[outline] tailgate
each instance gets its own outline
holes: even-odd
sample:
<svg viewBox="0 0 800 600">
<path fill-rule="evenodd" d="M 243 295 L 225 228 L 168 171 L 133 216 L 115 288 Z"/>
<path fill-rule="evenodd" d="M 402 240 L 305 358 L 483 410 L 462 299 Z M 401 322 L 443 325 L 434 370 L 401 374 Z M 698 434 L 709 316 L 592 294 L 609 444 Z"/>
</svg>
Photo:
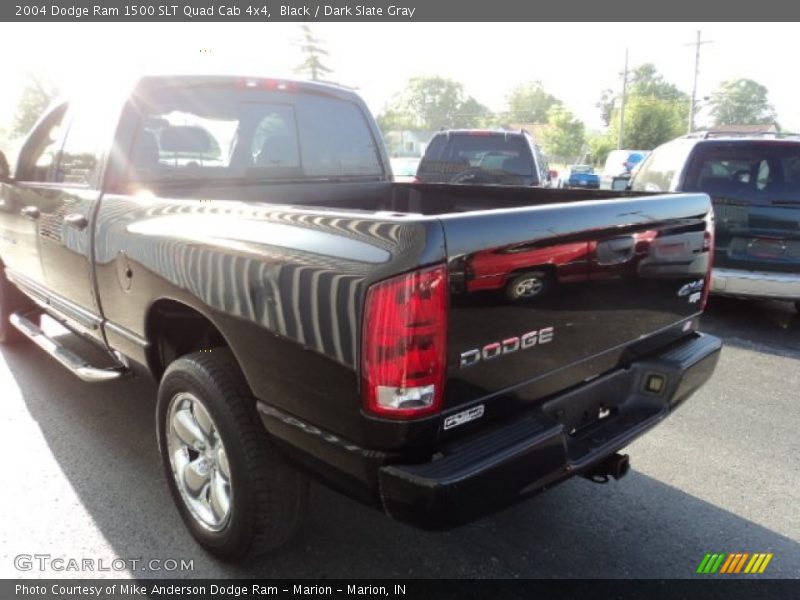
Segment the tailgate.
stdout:
<svg viewBox="0 0 800 600">
<path fill-rule="evenodd" d="M 682 336 L 702 309 L 709 261 L 710 228 L 714 225 L 709 198 L 704 193 L 564 203 L 526 208 L 476 212 L 441 217 L 447 244 L 450 284 L 450 306 L 448 330 L 448 375 L 444 408 L 447 415 L 481 404 L 480 412 L 496 414 L 519 409 L 631 361 L 637 356 Z"/>
<path fill-rule="evenodd" d="M 765 272 L 800 273 L 800 145 L 796 139 L 765 138 L 761 139 L 737 139 L 707 141 L 699 146 L 686 170 L 687 174 L 681 189 L 705 192 L 711 196 L 716 214 L 715 267 Z"/>
<path fill-rule="evenodd" d="M 717 197 L 714 201 L 714 208 L 717 215 L 715 266 L 726 268 L 773 272 L 800 272 L 800 201 L 785 201 L 777 200 L 759 201 Z"/>
</svg>

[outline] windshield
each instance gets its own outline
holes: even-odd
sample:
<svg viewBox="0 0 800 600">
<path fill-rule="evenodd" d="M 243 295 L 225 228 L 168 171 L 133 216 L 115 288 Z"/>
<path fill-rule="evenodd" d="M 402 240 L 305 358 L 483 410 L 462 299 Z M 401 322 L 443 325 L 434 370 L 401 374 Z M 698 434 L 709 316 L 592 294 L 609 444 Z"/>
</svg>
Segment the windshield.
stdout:
<svg viewBox="0 0 800 600">
<path fill-rule="evenodd" d="M 269 91 L 211 84 L 163 87 L 149 92 L 140 98 L 141 116 L 130 158 L 130 179 L 146 183 L 220 180 L 224 181 L 299 180 L 363 177 L 380 178 L 383 174 L 379 153 L 363 113 L 355 103 L 326 96 L 282 91 Z"/>
<path fill-rule="evenodd" d="M 736 143 L 721 145 L 708 145 L 701 148 L 687 176 L 686 191 L 701 191 L 713 196 L 728 197 L 749 200 L 763 199 L 769 201 L 800 201 L 800 143 Z"/>
</svg>

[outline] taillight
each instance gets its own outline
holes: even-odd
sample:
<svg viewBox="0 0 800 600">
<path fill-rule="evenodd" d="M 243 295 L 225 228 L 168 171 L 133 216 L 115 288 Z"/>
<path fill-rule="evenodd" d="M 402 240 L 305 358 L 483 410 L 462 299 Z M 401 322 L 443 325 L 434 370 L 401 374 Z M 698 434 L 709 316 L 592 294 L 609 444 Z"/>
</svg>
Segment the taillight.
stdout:
<svg viewBox="0 0 800 600">
<path fill-rule="evenodd" d="M 703 250 L 708 252 L 708 269 L 705 277 L 701 300 L 701 310 L 705 309 L 709 296 L 712 283 L 712 278 L 714 251 L 714 220 L 713 215 L 709 215 L 706 219 L 706 228 L 704 233 Z"/>
<path fill-rule="evenodd" d="M 365 408 L 369 413 L 392 418 L 412 418 L 431 414 L 440 410 L 443 397 L 446 365 L 446 333 L 448 292 L 446 267 L 442 265 L 408 273 L 373 285 L 367 292 L 362 335 L 361 360 L 362 395 Z"/>
</svg>

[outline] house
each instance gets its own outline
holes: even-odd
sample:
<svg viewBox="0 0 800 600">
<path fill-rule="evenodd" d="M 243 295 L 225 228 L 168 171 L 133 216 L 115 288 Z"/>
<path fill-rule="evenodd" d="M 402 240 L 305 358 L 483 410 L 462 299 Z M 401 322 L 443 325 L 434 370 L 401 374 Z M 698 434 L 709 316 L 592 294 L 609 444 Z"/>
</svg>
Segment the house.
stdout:
<svg viewBox="0 0 800 600">
<path fill-rule="evenodd" d="M 388 152 L 391 157 L 419 157 L 423 156 L 428 143 L 435 132 L 423 130 L 401 130 L 399 131 L 389 131 L 384 134 L 384 142 Z"/>
<path fill-rule="evenodd" d="M 771 123 L 769 124 L 730 125 L 724 125 L 714 126 L 706 130 L 710 133 L 717 134 L 749 135 L 747 134 L 760 134 L 779 133 L 780 129 L 776 123 Z"/>
</svg>

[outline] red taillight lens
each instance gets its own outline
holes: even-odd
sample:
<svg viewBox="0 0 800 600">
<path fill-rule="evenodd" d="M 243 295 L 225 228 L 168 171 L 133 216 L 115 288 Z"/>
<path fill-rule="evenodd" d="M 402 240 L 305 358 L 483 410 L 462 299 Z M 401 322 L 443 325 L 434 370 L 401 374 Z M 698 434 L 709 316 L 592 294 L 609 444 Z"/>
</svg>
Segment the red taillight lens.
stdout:
<svg viewBox="0 0 800 600">
<path fill-rule="evenodd" d="M 712 283 L 712 278 L 714 251 L 714 220 L 713 216 L 709 216 L 706 221 L 706 228 L 704 235 L 703 249 L 708 252 L 708 270 L 706 274 L 701 299 L 701 310 L 705 309 L 709 296 Z"/>
<path fill-rule="evenodd" d="M 446 332 L 448 287 L 446 267 L 442 265 L 405 274 L 374 285 L 367 292 L 362 336 L 361 359 L 362 393 L 365 408 L 368 412 L 381 416 L 395 418 L 412 418 L 431 414 L 440 411 L 443 396 L 446 364 Z"/>
</svg>

